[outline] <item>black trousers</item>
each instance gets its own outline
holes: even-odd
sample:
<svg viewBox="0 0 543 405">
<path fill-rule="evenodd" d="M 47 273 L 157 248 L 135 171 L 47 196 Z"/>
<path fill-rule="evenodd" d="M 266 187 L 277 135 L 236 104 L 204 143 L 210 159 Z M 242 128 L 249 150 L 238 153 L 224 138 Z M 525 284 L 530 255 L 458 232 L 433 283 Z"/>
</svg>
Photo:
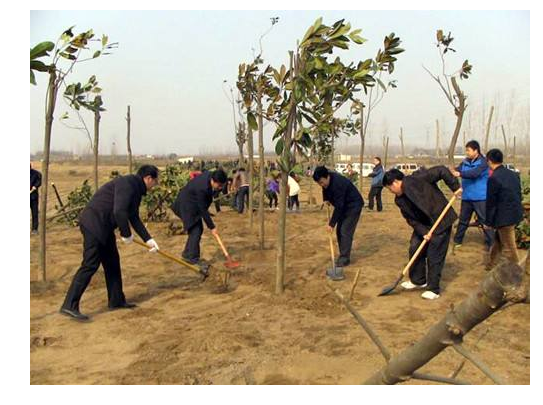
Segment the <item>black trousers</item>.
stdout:
<svg viewBox="0 0 543 405">
<path fill-rule="evenodd" d="M 412 283 L 419 285 L 428 284 L 428 290 L 438 294 L 440 293 L 440 280 L 442 271 L 444 266 L 452 229 L 451 225 L 447 230 L 440 234 L 434 234 L 411 267 L 410 272 L 410 278 Z M 422 242 L 423 237 L 413 232 L 410 242 L 409 251 L 409 257 L 411 258 Z"/>
<path fill-rule="evenodd" d="M 247 203 L 248 205 L 249 190 L 249 186 L 243 186 L 239 188 L 236 199 L 237 201 L 237 205 L 238 211 L 239 213 L 243 213 L 244 209 L 244 204 Z"/>
<path fill-rule="evenodd" d="M 123 292 L 121 271 L 119 254 L 117 248 L 114 234 L 112 231 L 104 245 L 89 232 L 85 228 L 80 227 L 84 239 L 83 246 L 83 259 L 80 267 L 74 276 L 62 306 L 69 309 L 75 310 L 79 310 L 79 305 L 81 298 L 92 278 L 101 264 L 104 270 L 106 284 L 108 297 L 108 306 L 111 308 L 124 304 L 126 300 Z"/>
<path fill-rule="evenodd" d="M 187 230 L 188 236 L 182 256 L 183 258 L 192 263 L 197 263 L 200 258 L 200 243 L 201 237 L 203 233 L 203 221 L 200 219 L 197 223 Z"/>
<path fill-rule="evenodd" d="M 458 226 L 454 239 L 454 243 L 461 244 L 469 225 L 473 212 L 475 212 L 481 225 L 485 223 L 486 213 L 486 201 L 470 201 L 462 200 Z M 494 231 L 490 229 L 484 229 L 484 233 L 485 245 L 489 250 L 491 246 L 494 238 Z"/>
<path fill-rule="evenodd" d="M 269 201 L 269 208 L 272 208 L 272 202 L 277 209 L 278 203 L 278 196 L 276 192 L 275 191 L 267 190 L 266 193 L 266 195 Z"/>
<path fill-rule="evenodd" d="M 381 195 L 383 188 L 384 187 L 378 186 L 371 186 L 368 197 L 369 203 L 368 209 L 373 210 L 374 206 L 374 200 L 376 200 L 377 204 L 377 211 L 382 211 L 383 206 L 382 205 L 382 200 Z"/>
<path fill-rule="evenodd" d="M 339 220 L 336 226 L 336 232 L 340 255 L 338 260 L 349 260 L 350 262 L 350 257 L 353 239 L 357 224 L 359 220 L 362 211 L 362 207 L 358 209 L 350 210 L 346 212 L 345 216 Z"/>
<path fill-rule="evenodd" d="M 38 230 L 38 213 L 39 215 L 38 207 L 39 201 L 36 197 L 36 199 L 30 199 L 30 206 L 32 218 L 32 230 Z"/>
<path fill-rule="evenodd" d="M 295 196 L 289 196 L 288 201 L 288 209 L 291 210 L 296 206 L 296 209 L 299 210 L 300 205 L 299 200 L 299 196 L 297 195 L 293 195 Z"/>
</svg>

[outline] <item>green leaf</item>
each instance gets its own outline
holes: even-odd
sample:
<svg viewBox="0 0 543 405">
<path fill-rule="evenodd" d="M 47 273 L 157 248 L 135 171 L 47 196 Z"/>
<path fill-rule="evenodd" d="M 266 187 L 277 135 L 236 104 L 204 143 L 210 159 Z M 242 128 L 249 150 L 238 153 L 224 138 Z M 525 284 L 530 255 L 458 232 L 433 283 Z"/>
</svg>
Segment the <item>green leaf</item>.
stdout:
<svg viewBox="0 0 543 405">
<path fill-rule="evenodd" d="M 35 78 L 34 72 L 31 69 L 30 71 L 30 83 L 34 85 L 36 85 L 37 84 Z"/>
<path fill-rule="evenodd" d="M 387 90 L 385 85 L 384 84 L 379 78 L 375 78 L 377 81 L 379 85 L 382 89 L 385 93 L 386 91 Z"/>
<path fill-rule="evenodd" d="M 283 151 L 284 147 L 284 142 L 283 138 L 280 138 L 277 142 L 275 146 L 275 151 L 276 155 L 281 155 Z"/>
<path fill-rule="evenodd" d="M 39 43 L 30 50 L 30 59 L 34 59 L 45 56 L 48 56 L 48 52 L 49 52 L 54 49 L 54 43 L 49 41 Z"/>
<path fill-rule="evenodd" d="M 258 130 L 258 125 L 255 117 L 253 113 L 252 112 L 248 112 L 247 115 L 247 119 L 249 127 L 253 130 Z"/>
<path fill-rule="evenodd" d="M 93 58 L 96 58 L 100 56 L 101 55 L 101 51 L 99 50 L 98 49 L 95 53 L 94 51 Z"/>
<path fill-rule="evenodd" d="M 103 47 L 107 44 L 108 40 L 108 36 L 107 36 L 104 34 L 103 34 L 101 42 Z"/>
<path fill-rule="evenodd" d="M 50 68 L 50 66 L 45 64 L 42 62 L 38 60 L 32 60 L 30 63 L 30 69 L 42 72 L 48 72 Z"/>
</svg>

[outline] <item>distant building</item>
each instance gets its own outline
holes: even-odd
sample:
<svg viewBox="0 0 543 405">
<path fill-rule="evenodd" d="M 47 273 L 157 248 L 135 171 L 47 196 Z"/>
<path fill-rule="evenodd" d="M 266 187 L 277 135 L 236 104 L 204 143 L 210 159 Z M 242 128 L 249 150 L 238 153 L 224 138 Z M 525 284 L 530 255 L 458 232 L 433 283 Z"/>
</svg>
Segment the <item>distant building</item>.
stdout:
<svg viewBox="0 0 543 405">
<path fill-rule="evenodd" d="M 180 163 L 189 163 L 194 161 L 194 157 L 181 157 L 176 160 Z"/>
</svg>

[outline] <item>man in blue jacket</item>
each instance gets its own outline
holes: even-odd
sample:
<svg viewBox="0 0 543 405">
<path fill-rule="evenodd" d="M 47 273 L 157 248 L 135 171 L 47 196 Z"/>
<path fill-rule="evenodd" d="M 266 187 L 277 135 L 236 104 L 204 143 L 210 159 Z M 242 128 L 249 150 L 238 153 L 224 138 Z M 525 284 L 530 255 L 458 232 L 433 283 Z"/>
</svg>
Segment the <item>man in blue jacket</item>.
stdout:
<svg viewBox="0 0 543 405">
<path fill-rule="evenodd" d="M 371 186 L 370 191 L 368 196 L 369 204 L 368 209 L 373 212 L 374 203 L 375 199 L 377 203 L 377 211 L 381 212 L 383 207 L 381 195 L 383 187 L 382 181 L 385 173 L 383 166 L 382 166 L 380 157 L 374 157 L 374 167 L 372 173 L 370 173 L 368 177 L 372 178 Z"/>
<path fill-rule="evenodd" d="M 490 259 L 485 270 L 490 270 L 498 263 L 498 259 L 502 256 L 510 262 L 518 263 L 519 259 L 516 246 L 515 227 L 523 219 L 523 213 L 520 178 L 517 174 L 503 166 L 503 153 L 498 149 L 493 149 L 487 152 L 488 165 L 492 168 L 493 173 L 489 180 L 488 184 L 486 204 L 486 217 L 485 226 L 496 230 L 495 240 L 490 252 Z"/>
<path fill-rule="evenodd" d="M 484 224 L 486 219 L 486 204 L 487 186 L 489 175 L 489 168 L 485 158 L 481 153 L 479 142 L 472 140 L 466 144 L 466 157 L 458 167 L 450 171 L 454 176 L 462 179 L 462 186 L 463 192 L 458 227 L 454 239 L 454 250 L 458 249 L 462 245 L 463 239 L 468 228 L 473 212 L 477 215 L 479 224 Z M 486 250 L 489 251 L 493 240 L 493 231 L 490 229 L 484 229 L 484 234 Z"/>
</svg>

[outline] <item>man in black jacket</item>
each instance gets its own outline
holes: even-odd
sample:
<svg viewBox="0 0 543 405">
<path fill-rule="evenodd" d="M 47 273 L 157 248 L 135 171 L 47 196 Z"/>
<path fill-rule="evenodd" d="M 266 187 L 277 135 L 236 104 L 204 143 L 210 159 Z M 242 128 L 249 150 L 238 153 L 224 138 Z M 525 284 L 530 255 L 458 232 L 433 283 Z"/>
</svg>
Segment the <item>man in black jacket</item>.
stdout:
<svg viewBox="0 0 543 405">
<path fill-rule="evenodd" d="M 515 229 L 516 225 L 522 220 L 523 216 L 522 198 L 520 178 L 517 174 L 503 166 L 503 153 L 498 149 L 491 149 L 487 154 L 487 161 L 494 174 L 489 178 L 487 187 L 486 206 L 486 219 L 485 223 L 486 227 L 495 228 L 495 239 L 490 251 L 490 257 L 486 269 L 491 270 L 497 263 L 501 255 L 511 262 L 518 263 L 519 259 L 516 246 Z"/>
<path fill-rule="evenodd" d="M 313 179 L 323 188 L 323 201 L 328 202 L 334 206 L 333 214 L 328 224 L 327 228 L 329 232 L 333 232 L 333 228 L 336 227 L 336 232 L 339 248 L 340 255 L 336 262 L 336 266 L 341 267 L 349 265 L 353 238 L 364 204 L 363 199 L 357 189 L 349 179 L 335 172 L 331 172 L 325 166 L 318 166 L 313 173 Z"/>
<path fill-rule="evenodd" d="M 42 177 L 41 173 L 38 171 L 33 169 L 30 164 L 30 205 L 32 217 L 32 221 L 31 234 L 38 234 L 38 210 L 39 198 L 38 189 L 41 185 Z"/>
<path fill-rule="evenodd" d="M 158 170 L 155 166 L 143 165 L 135 175 L 120 176 L 100 187 L 80 214 L 79 223 L 84 240 L 83 260 L 81 266 L 75 275 L 69 288 L 60 312 L 79 320 L 86 320 L 90 318 L 80 312 L 79 306 L 80 299 L 101 263 L 104 269 L 108 298 L 108 305 L 110 309 L 126 308 L 133 308 L 136 304 L 127 303 L 123 291 L 120 261 L 115 239 L 114 229 L 119 228 L 122 241 L 129 244 L 134 240 L 129 224 L 133 227 L 135 231 L 150 248 L 150 252 L 158 251 L 158 245 L 151 237 L 139 217 L 139 206 L 143 195 L 158 184 Z"/>
<path fill-rule="evenodd" d="M 226 173 L 221 168 L 212 172 L 205 172 L 188 182 L 186 186 L 182 188 L 172 206 L 172 210 L 178 217 L 182 219 L 184 228 L 189 234 L 182 256 L 186 260 L 194 264 L 199 264 L 200 260 L 200 241 L 203 230 L 203 219 L 213 235 L 217 235 L 217 229 L 208 211 L 213 199 L 213 194 L 215 190 L 221 190 L 223 186 L 227 181 Z M 205 276 L 206 269 L 202 268 L 203 272 Z"/>
<path fill-rule="evenodd" d="M 429 231 L 448 203 L 446 198 L 440 190 L 437 183 L 442 179 L 455 194 L 460 195 L 462 191 L 458 181 L 445 166 L 437 166 L 427 170 L 422 169 L 406 177 L 398 168 L 387 171 L 383 179 L 383 185 L 396 195 L 395 202 L 407 222 L 413 229 L 409 249 L 409 256 L 412 257 L 424 239 L 429 242 L 413 264 L 409 273 L 410 280 L 402 283 L 402 287 L 408 290 L 427 287 L 427 290 L 421 296 L 426 299 L 434 299 L 439 298 L 441 273 L 444 266 L 453 223 L 457 220 L 457 214 L 450 208 L 432 235 Z"/>
</svg>

